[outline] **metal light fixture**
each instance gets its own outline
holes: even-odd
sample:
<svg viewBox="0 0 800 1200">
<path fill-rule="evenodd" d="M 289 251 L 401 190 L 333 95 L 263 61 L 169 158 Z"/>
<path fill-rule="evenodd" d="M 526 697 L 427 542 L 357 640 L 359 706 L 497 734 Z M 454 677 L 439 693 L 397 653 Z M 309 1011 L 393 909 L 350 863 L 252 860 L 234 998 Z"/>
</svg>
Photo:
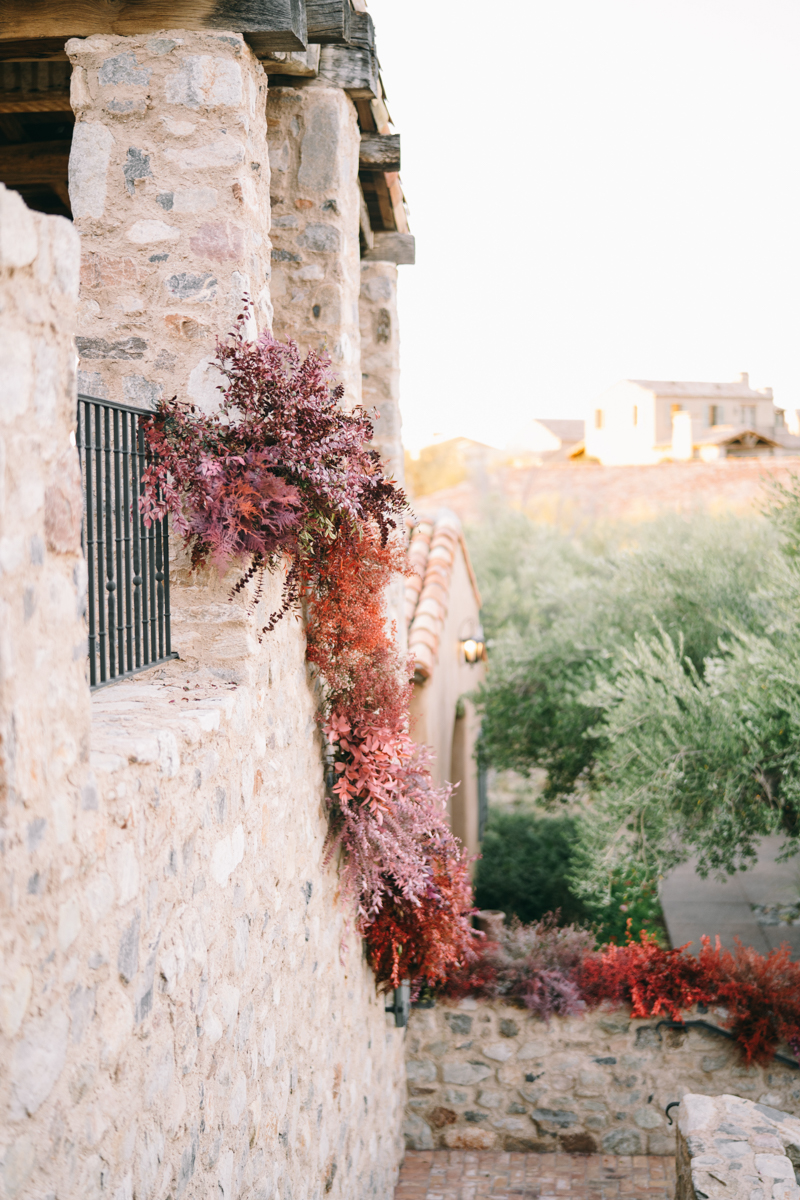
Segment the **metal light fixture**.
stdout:
<svg viewBox="0 0 800 1200">
<path fill-rule="evenodd" d="M 476 622 L 468 622 L 463 626 L 459 640 L 459 651 L 466 663 L 472 665 L 482 661 L 486 661 L 486 651 L 484 634 L 481 625 Z"/>
<path fill-rule="evenodd" d="M 403 980 L 398 988 L 394 989 L 393 998 L 393 1005 L 384 1007 L 386 1012 L 394 1014 L 395 1022 L 395 1027 L 404 1027 L 407 1025 L 410 1011 L 410 980 Z"/>
</svg>

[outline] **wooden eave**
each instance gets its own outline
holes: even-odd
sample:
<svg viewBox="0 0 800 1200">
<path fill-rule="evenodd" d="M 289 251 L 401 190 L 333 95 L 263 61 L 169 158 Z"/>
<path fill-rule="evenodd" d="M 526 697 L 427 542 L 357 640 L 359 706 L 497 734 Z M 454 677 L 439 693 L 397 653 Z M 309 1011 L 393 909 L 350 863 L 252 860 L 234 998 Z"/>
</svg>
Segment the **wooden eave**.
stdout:
<svg viewBox="0 0 800 1200">
<path fill-rule="evenodd" d="M 369 162 L 365 153 L 360 156 L 359 177 L 373 232 L 391 232 L 408 233 L 409 229 L 405 201 L 398 170 L 380 169 L 375 161 Z M 384 145 L 386 153 L 392 144 L 388 139 L 392 138 L 391 118 L 386 104 L 382 81 L 379 76 L 378 85 L 378 94 L 375 98 L 355 100 L 355 104 L 362 136 L 362 146 L 365 151 L 368 146 L 377 147 L 378 143 L 374 138 L 387 139 Z M 399 162 L 386 165 L 399 167 Z M 396 150 L 399 158 L 399 142 Z"/>
<path fill-rule="evenodd" d="M 43 43 L 44 57 L 53 57 L 70 37 L 85 37 L 97 34 L 131 35 L 169 29 L 200 31 L 225 30 L 256 36 L 263 48 L 286 51 L 304 50 L 308 43 L 305 0 L 3 0 L 0 24 L 0 54 L 3 59 L 37 57 L 37 43 Z"/>
</svg>

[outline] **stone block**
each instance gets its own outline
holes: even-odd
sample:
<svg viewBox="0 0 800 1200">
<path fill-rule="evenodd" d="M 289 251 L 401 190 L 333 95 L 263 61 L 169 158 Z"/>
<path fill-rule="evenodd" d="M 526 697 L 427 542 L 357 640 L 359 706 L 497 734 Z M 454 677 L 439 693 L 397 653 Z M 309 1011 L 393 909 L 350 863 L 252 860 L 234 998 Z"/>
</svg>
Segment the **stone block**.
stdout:
<svg viewBox="0 0 800 1200">
<path fill-rule="evenodd" d="M 579 1123 L 578 1114 L 573 1111 L 540 1107 L 542 1108 L 534 1108 L 531 1112 L 531 1116 L 536 1123 L 546 1129 L 563 1129 L 568 1128 Z"/>
<path fill-rule="evenodd" d="M 632 1130 L 621 1129 L 609 1132 L 601 1138 L 601 1148 L 604 1153 L 618 1155 L 638 1155 L 642 1153 L 642 1143 L 640 1134 Z"/>
<path fill-rule="evenodd" d="M 10 1070 L 10 1078 L 12 1097 L 9 1113 L 12 1121 L 34 1116 L 51 1092 L 64 1067 L 68 1048 L 69 1016 L 59 1008 L 55 1008 L 44 1017 L 30 1019 L 23 1028 L 22 1037 L 14 1049 Z"/>
<path fill-rule="evenodd" d="M 0 269 L 19 269 L 32 264 L 39 250 L 39 241 L 35 218 L 18 193 L 0 184 Z"/>
<path fill-rule="evenodd" d="M 442 1077 L 445 1083 L 465 1085 L 478 1083 L 494 1074 L 492 1069 L 481 1062 L 455 1062 L 442 1065 Z"/>
<path fill-rule="evenodd" d="M 433 1136 L 429 1125 L 417 1115 L 406 1113 L 403 1129 L 406 1147 L 412 1150 L 431 1150 L 434 1146 Z"/>
<path fill-rule="evenodd" d="M 497 1135 L 493 1130 L 478 1128 L 463 1128 L 454 1126 L 446 1129 L 443 1135 L 443 1144 L 449 1148 L 480 1151 L 493 1149 L 497 1143 Z"/>
<path fill-rule="evenodd" d="M 406 1062 L 406 1073 L 409 1083 L 419 1083 L 434 1082 L 437 1077 L 437 1071 L 436 1064 L 429 1060 L 410 1060 Z"/>
<path fill-rule="evenodd" d="M 112 150 L 115 144 L 114 136 L 109 129 L 98 121 L 81 120 L 74 127 L 69 162 L 69 193 L 74 220 L 97 220 L 104 216 L 106 205 L 109 170 Z"/>
<path fill-rule="evenodd" d="M 499 1062 L 506 1062 L 514 1056 L 514 1047 L 511 1046 L 504 1042 L 492 1042 L 494 1043 L 482 1044 L 481 1051 L 486 1057 Z"/>
<path fill-rule="evenodd" d="M 452 1034 L 460 1036 L 467 1035 L 471 1032 L 473 1018 L 465 1013 L 451 1012 L 445 1012 L 444 1016 L 447 1024 Z"/>
</svg>

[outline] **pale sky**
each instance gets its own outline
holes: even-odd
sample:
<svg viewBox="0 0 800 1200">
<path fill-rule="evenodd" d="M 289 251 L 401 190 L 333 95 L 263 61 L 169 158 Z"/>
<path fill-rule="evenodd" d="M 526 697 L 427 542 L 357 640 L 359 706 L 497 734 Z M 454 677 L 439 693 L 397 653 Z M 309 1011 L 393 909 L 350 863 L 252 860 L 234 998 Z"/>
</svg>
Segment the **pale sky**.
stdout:
<svg viewBox="0 0 800 1200">
<path fill-rule="evenodd" d="M 406 445 L 415 450 L 437 437 L 463 435 L 501 446 L 529 417 L 581 417 L 599 393 L 621 377 L 727 380 L 747 369 L 755 387 L 773 386 L 778 405 L 800 408 L 800 0 L 467 0 L 369 0 L 390 110 L 402 140 L 402 177 L 417 243 L 417 266 L 400 268 L 401 390 Z"/>
</svg>

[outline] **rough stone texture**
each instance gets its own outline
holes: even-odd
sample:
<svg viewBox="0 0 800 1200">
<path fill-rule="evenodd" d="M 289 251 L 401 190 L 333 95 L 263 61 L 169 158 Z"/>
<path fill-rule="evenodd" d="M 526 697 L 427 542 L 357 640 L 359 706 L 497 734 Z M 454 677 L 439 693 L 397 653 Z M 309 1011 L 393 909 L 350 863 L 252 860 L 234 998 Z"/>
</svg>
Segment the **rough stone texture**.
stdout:
<svg viewBox="0 0 800 1200">
<path fill-rule="evenodd" d="M 9 355 L 0 380 L 0 606 L 0 729 L 2 733 L 2 965 L 0 979 L 0 1195 L 160 1200 L 194 1197 L 391 1199 L 401 1152 L 404 1035 L 385 1012 L 353 926 L 352 902 L 340 896 L 335 865 L 323 866 L 326 825 L 320 745 L 300 623 L 292 617 L 259 644 L 257 632 L 278 602 L 280 579 L 270 578 L 256 610 L 228 602 L 231 581 L 191 572 L 180 553 L 173 564 L 174 642 L 183 659 L 90 695 L 85 679 L 84 566 L 80 554 L 80 486 L 74 445 L 75 398 L 72 314 L 77 297 L 78 239 L 66 220 L 29 213 L 17 196 L 0 188 L 0 335 Z M 108 73 L 128 79 L 145 68 L 120 54 Z M 180 87 L 200 86 L 190 71 Z"/>
<path fill-rule="evenodd" d="M 399 386 L 400 372 L 400 344 L 397 305 L 397 267 L 393 262 L 361 262 L 361 287 L 359 305 L 361 340 L 362 400 L 365 409 L 378 409 L 379 417 L 374 423 L 374 444 L 381 454 L 393 477 L 404 487 L 404 464 Z"/>
<path fill-rule="evenodd" d="M 176 591 L 188 600 L 176 624 L 176 644 L 187 646 L 190 658 L 94 693 L 90 774 L 80 794 L 69 794 L 57 819 L 14 839 L 4 867 L 20 892 L 7 928 L 16 931 L 14 973 L 3 995 L 11 1039 L 3 1049 L 2 1099 L 8 1118 L 3 1134 L 14 1173 L 31 1146 L 30 1175 L 42 1194 L 162 1197 L 169 1195 L 391 1197 L 401 1151 L 403 1034 L 386 1014 L 353 927 L 350 903 L 339 896 L 336 870 L 322 867 L 326 819 L 312 694 L 306 680 L 303 639 L 296 622 L 287 621 L 242 665 L 240 651 L 249 636 L 242 610 L 225 610 L 223 585 L 210 586 L 204 633 L 192 624 L 203 598 L 201 583 Z M 274 581 L 258 616 L 278 600 Z"/>
<path fill-rule="evenodd" d="M 600 1008 L 582 1017 L 553 1018 L 548 1025 L 521 1009 L 498 1002 L 467 1000 L 457 1005 L 438 1004 L 432 1009 L 412 1009 L 406 1046 L 408 1091 L 405 1132 L 408 1149 L 456 1148 L 470 1150 L 599 1152 L 616 1155 L 675 1155 L 675 1130 L 665 1115 L 665 1106 L 691 1092 L 742 1093 L 757 1103 L 800 1114 L 800 1072 L 775 1060 L 764 1066 L 746 1066 L 735 1043 L 699 1027 L 683 1031 L 657 1028 L 658 1020 L 631 1020 L 628 1010 Z M 721 1025 L 721 1015 L 711 1012 L 704 1019 Z"/>
<path fill-rule="evenodd" d="M 766 1104 L 726 1094 L 715 1097 L 698 1094 L 685 1094 L 677 1111 L 678 1123 L 677 1179 L 676 1200 L 773 1200 L 799 1200 L 800 1192 L 796 1177 L 800 1175 L 800 1119 Z"/>
<path fill-rule="evenodd" d="M 272 88 L 268 100 L 269 148 L 272 183 L 272 299 L 275 307 L 274 330 L 279 339 L 294 338 L 302 352 L 328 350 L 335 373 L 345 387 L 344 406 L 351 408 L 362 401 L 359 320 L 359 293 L 360 287 L 358 171 L 359 133 L 354 104 L 343 90 L 319 85 L 299 88 Z"/>
<path fill-rule="evenodd" d="M 151 36 L 97 36 L 69 41 L 67 48 L 73 65 L 71 95 L 76 121 L 70 161 L 70 198 L 83 245 L 79 341 L 82 389 L 104 397 L 151 408 L 160 396 L 177 394 L 207 410 L 217 403 L 219 376 L 209 365 L 216 335 L 231 329 L 246 294 L 252 300 L 254 316 L 249 333 L 271 323 L 269 292 L 269 165 L 266 138 L 267 76 L 240 35 L 178 31 Z"/>
</svg>

